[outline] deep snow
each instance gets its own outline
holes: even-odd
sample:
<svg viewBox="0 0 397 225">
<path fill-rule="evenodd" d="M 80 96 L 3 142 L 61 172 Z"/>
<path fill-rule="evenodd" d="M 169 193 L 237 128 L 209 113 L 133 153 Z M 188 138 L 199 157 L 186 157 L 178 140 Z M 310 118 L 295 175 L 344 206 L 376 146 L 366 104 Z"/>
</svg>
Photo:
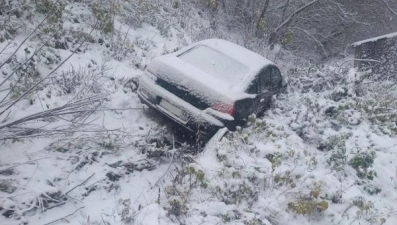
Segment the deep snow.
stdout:
<svg viewBox="0 0 397 225">
<path fill-rule="evenodd" d="M 142 70 L 152 58 L 180 47 L 180 42 L 191 43 L 190 37 L 173 29 L 171 37 L 163 37 L 155 27 L 145 25 L 133 30 L 117 20 L 116 24 L 134 45 L 134 52 L 127 52 L 123 55 L 114 54 L 104 45 L 97 43 L 86 43 L 83 51 L 74 56 L 58 70 L 68 72 L 73 68 L 83 68 L 90 71 L 82 83 L 99 87 L 101 92 L 106 94 L 106 100 L 98 111 L 90 117 L 92 127 L 106 129 L 106 132 L 77 132 L 69 136 L 64 136 L 18 139 L 1 142 L 0 151 L 0 197 L 0 224 L 102 224 L 128 224 L 145 225 L 168 224 L 322 224 L 397 224 L 397 166 L 397 140 L 391 126 L 371 122 L 369 118 L 379 105 L 374 104 L 364 111 L 359 104 L 360 96 L 355 94 L 355 83 L 361 80 L 362 74 L 327 65 L 323 68 L 286 68 L 284 73 L 289 75 L 289 92 L 279 97 L 262 119 L 250 118 L 250 126 L 233 133 L 228 133 L 221 139 L 225 130 L 221 130 L 207 145 L 201 154 L 179 157 L 182 147 L 172 150 L 172 144 L 165 143 L 163 136 L 171 136 L 169 129 L 162 127 L 161 121 L 151 116 L 137 98 L 134 83 L 128 82 L 142 74 Z M 72 98 L 74 94 L 65 94 L 59 84 L 55 82 L 39 91 L 32 105 L 27 99 L 16 106 L 9 119 L 15 119 L 41 110 L 61 105 Z M 349 163 L 353 158 L 369 152 L 375 152 L 373 164 L 365 170 L 377 173 L 371 180 L 366 172 L 364 179 Z M 290 208 L 292 202 L 328 202 L 328 207 L 325 211 L 314 210 L 311 215 L 299 215 Z M 47 58 L 64 58 L 71 54 L 69 50 L 49 48 L 45 52 Z M 26 57 L 25 48 L 34 49 L 39 43 L 33 40 L 25 43 L 16 56 L 22 59 Z M 90 14 L 83 4 L 74 3 L 74 13 Z M 23 32 L 13 41 L 17 43 L 2 56 L 11 53 L 27 34 Z M 44 75 L 51 70 L 44 62 L 38 65 L 38 70 Z M 73 26 L 87 29 L 86 24 L 66 22 L 63 29 Z M 165 148 L 167 154 L 160 157 L 148 157 Z M 281 68 L 290 64 L 279 61 Z M 57 121 L 56 126 L 62 126 L 64 121 Z M 4 67 L 2 72 L 9 72 L 10 68 Z M 76 85 L 77 91 L 85 87 Z M 6 93 L 1 90 L 0 98 Z M 0 49 L 7 43 L 2 42 Z M 345 81 L 336 82 L 339 78 Z M 318 194 L 313 194 L 318 188 Z"/>
</svg>

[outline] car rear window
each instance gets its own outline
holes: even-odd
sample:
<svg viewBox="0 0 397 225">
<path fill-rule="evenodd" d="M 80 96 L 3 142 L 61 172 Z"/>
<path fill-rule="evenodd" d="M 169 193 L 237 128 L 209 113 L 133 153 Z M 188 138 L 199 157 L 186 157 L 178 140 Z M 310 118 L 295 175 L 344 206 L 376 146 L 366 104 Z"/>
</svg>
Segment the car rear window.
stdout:
<svg viewBox="0 0 397 225">
<path fill-rule="evenodd" d="M 238 84 L 244 77 L 249 72 L 249 68 L 243 64 L 224 54 L 216 50 L 206 46 L 200 45 L 178 56 L 182 59 L 182 60 L 192 65 L 209 74 L 233 85 Z"/>
</svg>

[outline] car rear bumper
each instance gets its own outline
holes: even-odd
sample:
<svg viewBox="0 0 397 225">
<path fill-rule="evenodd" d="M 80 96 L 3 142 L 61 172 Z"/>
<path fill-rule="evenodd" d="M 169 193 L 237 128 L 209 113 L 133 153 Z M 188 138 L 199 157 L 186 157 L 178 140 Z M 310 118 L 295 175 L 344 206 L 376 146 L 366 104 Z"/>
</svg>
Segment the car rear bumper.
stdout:
<svg viewBox="0 0 397 225">
<path fill-rule="evenodd" d="M 155 81 L 146 77 L 141 77 L 140 79 L 138 91 L 138 97 L 140 98 L 141 102 L 157 110 L 188 130 L 195 132 L 199 130 L 203 133 L 209 135 L 216 132 L 220 128 L 225 126 L 222 121 L 213 115 L 212 116 L 208 110 L 201 110 L 193 106 L 155 83 Z"/>
</svg>

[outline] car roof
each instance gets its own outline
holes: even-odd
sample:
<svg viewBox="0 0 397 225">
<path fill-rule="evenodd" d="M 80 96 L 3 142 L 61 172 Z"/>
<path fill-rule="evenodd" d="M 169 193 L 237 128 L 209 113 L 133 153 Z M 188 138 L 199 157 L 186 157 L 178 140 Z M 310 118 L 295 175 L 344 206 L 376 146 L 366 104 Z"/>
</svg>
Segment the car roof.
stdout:
<svg viewBox="0 0 397 225">
<path fill-rule="evenodd" d="M 183 55 L 185 53 L 199 46 L 206 46 L 220 52 L 237 61 L 242 64 L 248 68 L 248 73 L 244 74 L 244 78 L 239 85 L 242 90 L 246 89 L 251 82 L 255 75 L 263 68 L 270 65 L 274 65 L 273 62 L 260 55 L 241 46 L 225 40 L 221 39 L 208 39 L 193 44 L 186 47 L 174 53 L 177 56 Z"/>
<path fill-rule="evenodd" d="M 273 62 L 254 52 L 234 43 L 225 40 L 219 39 L 206 39 L 195 44 L 198 45 L 205 45 L 221 52 L 249 67 L 250 69 L 255 70 L 259 70 L 265 66 L 270 64 L 274 64 Z"/>
</svg>

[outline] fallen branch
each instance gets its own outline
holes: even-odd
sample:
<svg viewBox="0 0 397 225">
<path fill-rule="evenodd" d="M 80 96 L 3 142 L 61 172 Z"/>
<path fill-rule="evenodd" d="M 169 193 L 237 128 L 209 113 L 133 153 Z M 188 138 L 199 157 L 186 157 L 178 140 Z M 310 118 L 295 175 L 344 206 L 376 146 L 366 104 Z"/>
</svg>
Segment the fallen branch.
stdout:
<svg viewBox="0 0 397 225">
<path fill-rule="evenodd" d="M 85 207 L 81 207 L 75 210 L 75 211 L 65 216 L 58 219 L 42 225 L 47 225 L 52 224 L 59 221 L 64 220 L 66 219 L 64 218 L 71 216 L 72 215 L 81 209 Z"/>
<path fill-rule="evenodd" d="M 44 157 L 42 158 L 41 158 L 33 160 L 28 161 L 21 163 L 18 164 L 7 168 L 0 169 L 0 171 L 8 170 L 21 165 L 27 164 L 29 163 L 38 161 L 44 159 L 51 158 L 49 157 Z"/>
<path fill-rule="evenodd" d="M 77 52 L 75 51 L 74 51 L 64 60 L 54 69 L 48 74 L 42 78 L 31 87 L 25 92 L 20 96 L 0 113 L 0 115 L 1 115 L 17 103 L 28 94 L 33 90 L 46 79 L 52 75 L 54 73 L 67 61 Z M 93 28 L 90 32 L 84 39 L 77 48 L 78 49 L 84 44 L 88 37 L 89 36 L 90 36 L 94 29 Z"/>
<path fill-rule="evenodd" d="M 4 48 L 0 51 L 0 55 L 6 50 L 9 45 L 11 45 L 12 42 L 10 40 L 5 47 L 4 45 Z"/>
<path fill-rule="evenodd" d="M 95 175 L 95 173 L 94 173 L 85 180 L 81 183 L 75 186 L 71 189 L 64 194 L 66 195 L 78 187 L 85 184 L 87 181 Z"/>
<path fill-rule="evenodd" d="M 58 203 L 49 207 L 45 208 L 44 208 L 43 212 L 48 211 L 46 210 L 52 209 L 56 207 L 64 205 L 66 202 L 62 202 Z"/>
<path fill-rule="evenodd" d="M 73 114 L 81 112 L 86 112 L 91 110 L 77 110 L 80 108 L 84 106 L 90 106 L 98 102 L 100 102 L 101 98 L 96 96 L 91 96 L 91 97 L 74 102 L 66 104 L 60 107 L 55 108 L 32 114 L 19 119 L 17 119 L 8 123 L 1 125 L 0 126 L 0 130 L 2 129 L 11 127 L 15 125 L 24 123 L 29 121 L 36 120 L 42 118 L 47 118 L 53 116 L 57 116 L 69 114 Z"/>
</svg>

